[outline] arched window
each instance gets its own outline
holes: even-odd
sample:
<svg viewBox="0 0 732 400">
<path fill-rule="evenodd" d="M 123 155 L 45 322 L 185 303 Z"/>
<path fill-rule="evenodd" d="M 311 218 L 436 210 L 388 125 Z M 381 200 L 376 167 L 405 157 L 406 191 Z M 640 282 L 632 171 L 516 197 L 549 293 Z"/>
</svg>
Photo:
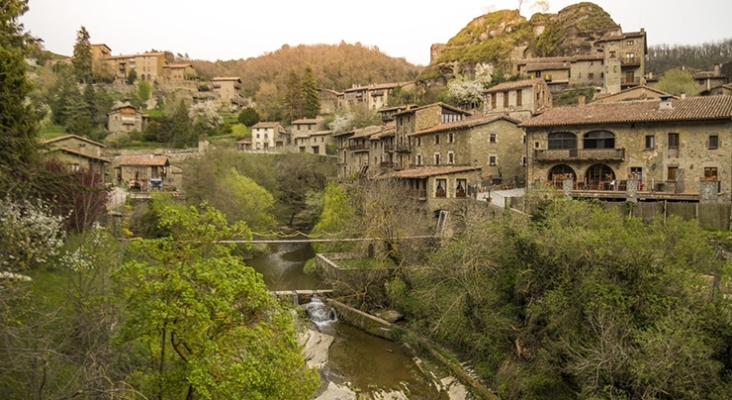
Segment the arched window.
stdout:
<svg viewBox="0 0 732 400">
<path fill-rule="evenodd" d="M 555 165 L 548 173 L 547 181 L 551 182 L 555 185 L 559 187 L 564 179 L 570 177 L 574 180 L 576 180 L 577 176 L 574 170 L 569 166 L 565 164 Z"/>
<path fill-rule="evenodd" d="M 594 131 L 585 133 L 583 141 L 583 149 L 611 149 L 615 148 L 615 137 L 613 133 L 608 131 Z"/>
<path fill-rule="evenodd" d="M 573 133 L 565 132 L 560 132 L 558 133 L 550 133 L 548 136 L 548 150 L 577 149 L 577 141 L 576 137 Z"/>
</svg>

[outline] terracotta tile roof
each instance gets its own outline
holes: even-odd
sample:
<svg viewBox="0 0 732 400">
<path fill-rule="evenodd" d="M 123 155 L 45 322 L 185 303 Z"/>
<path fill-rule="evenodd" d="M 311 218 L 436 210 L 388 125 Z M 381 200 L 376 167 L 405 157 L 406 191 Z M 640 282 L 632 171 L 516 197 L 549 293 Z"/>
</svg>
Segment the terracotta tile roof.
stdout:
<svg viewBox="0 0 732 400">
<path fill-rule="evenodd" d="M 282 125 L 278 122 L 258 122 L 258 123 L 251 127 L 254 128 L 274 128 Z"/>
<path fill-rule="evenodd" d="M 524 128 L 541 127 L 578 126 L 617 123 L 658 122 L 685 121 L 716 120 L 732 120 L 732 96 L 707 96 L 682 99 L 675 99 L 669 100 L 672 107 L 668 109 L 659 109 L 660 101 L 637 101 L 613 103 L 592 103 L 584 106 L 570 107 L 556 107 L 547 110 L 541 115 L 521 123 L 519 126 Z"/>
<path fill-rule="evenodd" d="M 539 63 L 556 62 L 570 62 L 572 57 L 560 56 L 558 57 L 550 57 L 532 58 L 528 58 L 519 60 L 518 65 L 523 65 Z"/>
<path fill-rule="evenodd" d="M 679 97 L 645 85 L 639 85 L 622 90 L 619 92 L 607 94 L 596 94 L 591 103 L 600 102 L 612 102 L 613 98 L 635 92 L 640 92 L 636 97 L 629 98 L 622 100 L 616 100 L 619 101 L 646 100 L 658 100 L 657 97 L 662 96 L 670 96 L 675 99 L 679 99 Z M 659 96 L 649 96 L 644 93 L 651 92 L 656 94 Z"/>
<path fill-rule="evenodd" d="M 411 105 L 402 105 L 398 106 L 381 108 L 382 109 L 376 110 L 381 113 L 392 111 L 397 111 L 406 109 L 408 107 L 412 108 L 416 108 L 418 106 L 414 104 L 409 104 Z"/>
<path fill-rule="evenodd" d="M 387 137 L 394 136 L 396 131 L 396 123 L 393 121 L 381 126 L 382 127 L 382 131 L 372 135 L 370 140 L 378 140 L 382 138 Z"/>
<path fill-rule="evenodd" d="M 164 65 L 163 68 L 183 68 L 192 67 L 192 64 L 166 64 L 168 65 Z"/>
<path fill-rule="evenodd" d="M 362 128 L 354 129 L 354 134 L 352 137 L 352 139 L 360 138 L 365 137 L 369 137 L 374 134 L 380 133 L 385 128 L 382 126 L 369 126 Z"/>
<path fill-rule="evenodd" d="M 730 83 L 728 84 L 727 84 L 720 86 L 724 88 L 731 89 L 732 91 L 732 83 Z"/>
<path fill-rule="evenodd" d="M 84 141 L 93 145 L 100 147 L 106 147 L 103 144 L 84 137 L 73 134 L 68 134 L 70 135 L 66 135 L 46 140 L 42 141 L 42 144 L 48 144 L 66 140 L 72 138 Z"/>
<path fill-rule="evenodd" d="M 403 115 L 416 112 L 415 111 L 426 109 L 435 106 L 439 106 L 446 109 L 466 115 L 471 115 L 471 113 L 456 107 L 440 102 L 434 103 L 418 107 L 406 109 L 404 111 L 398 112 L 394 114 L 395 116 L 399 115 Z"/>
<path fill-rule="evenodd" d="M 252 143 L 251 139 L 244 139 L 237 141 L 237 144 L 250 144 Z"/>
<path fill-rule="evenodd" d="M 292 122 L 293 125 L 298 124 L 316 124 L 321 121 L 323 121 L 323 119 L 316 118 L 314 119 L 308 119 L 302 118 L 304 119 L 299 119 Z"/>
<path fill-rule="evenodd" d="M 379 176 L 380 179 L 393 178 L 425 178 L 433 176 L 460 173 L 465 172 L 480 171 L 482 167 L 445 165 L 446 166 L 427 166 L 407 169 L 386 174 Z"/>
<path fill-rule="evenodd" d="M 726 75 L 712 71 L 698 71 L 700 72 L 693 73 L 692 76 L 695 79 L 726 79 Z"/>
<path fill-rule="evenodd" d="M 406 81 L 404 82 L 384 83 L 365 86 L 361 86 L 348 89 L 344 90 L 344 93 L 347 92 L 357 91 L 372 90 L 391 89 L 400 86 L 406 86 L 414 83 L 414 81 Z"/>
<path fill-rule="evenodd" d="M 236 81 L 240 83 L 241 83 L 241 78 L 237 77 L 215 77 L 211 80 L 214 81 Z"/>
<path fill-rule="evenodd" d="M 338 95 L 343 93 L 330 89 L 319 88 L 318 91 L 320 91 L 335 95 L 337 96 Z"/>
<path fill-rule="evenodd" d="M 453 130 L 466 129 L 491 123 L 498 120 L 503 120 L 511 122 L 517 125 L 521 122 L 502 115 L 495 115 L 493 116 L 477 116 L 454 122 L 440 124 L 423 130 L 412 133 L 408 136 L 418 136 L 433 133 Z"/>
<path fill-rule="evenodd" d="M 332 131 L 328 130 L 324 130 L 322 131 L 318 131 L 311 134 L 309 135 L 312 136 L 324 136 L 328 135 L 332 133 Z"/>
<path fill-rule="evenodd" d="M 111 162 L 107 159 L 100 157 L 98 157 L 87 154 L 71 149 L 64 147 L 59 148 L 55 151 L 60 151 L 71 154 L 81 157 L 105 163 L 109 163 Z"/>
<path fill-rule="evenodd" d="M 164 166 L 169 165 L 169 160 L 167 156 L 146 156 L 127 156 L 123 157 L 118 166 Z"/>
<path fill-rule="evenodd" d="M 490 93 L 510 90 L 527 87 L 531 87 L 536 84 L 543 82 L 543 78 L 536 78 L 532 79 L 510 82 L 505 82 L 497 85 L 484 91 L 484 93 Z"/>
<path fill-rule="evenodd" d="M 560 62 L 541 62 L 535 63 L 527 64 L 525 70 L 528 72 L 550 70 L 568 70 L 572 67 L 568 63 Z"/>
</svg>

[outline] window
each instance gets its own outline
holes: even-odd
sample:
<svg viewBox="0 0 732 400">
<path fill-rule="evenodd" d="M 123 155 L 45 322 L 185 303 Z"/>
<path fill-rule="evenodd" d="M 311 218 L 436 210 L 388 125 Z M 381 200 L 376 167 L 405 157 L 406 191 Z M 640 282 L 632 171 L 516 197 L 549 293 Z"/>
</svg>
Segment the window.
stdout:
<svg viewBox="0 0 732 400">
<path fill-rule="evenodd" d="M 616 52 L 614 51 L 610 51 L 610 58 L 616 58 Z"/>
<path fill-rule="evenodd" d="M 588 73 L 588 79 L 594 79 L 594 73 Z"/>
<path fill-rule="evenodd" d="M 435 197 L 441 198 L 445 198 L 446 196 L 447 179 L 436 179 L 435 186 Z"/>
<path fill-rule="evenodd" d="M 308 127 L 308 131 L 311 131 L 312 125 L 309 124 Z"/>
<path fill-rule="evenodd" d="M 496 166 L 496 156 L 490 156 L 489 159 L 489 165 L 492 166 Z"/>
<path fill-rule="evenodd" d="M 455 163 L 455 159 L 454 152 L 448 152 L 448 164 L 453 164 Z"/>
<path fill-rule="evenodd" d="M 642 176 L 642 167 L 631 167 L 630 169 L 631 177 L 638 180 L 640 182 L 642 182 L 643 181 Z"/>
<path fill-rule="evenodd" d="M 435 144 L 440 144 L 440 138 L 439 134 L 436 134 L 435 137 Z"/>
<path fill-rule="evenodd" d="M 417 137 L 417 146 L 421 146 L 421 137 Z"/>
<path fill-rule="evenodd" d="M 717 172 L 717 167 L 705 167 L 704 170 L 704 179 L 707 180 L 717 180 L 718 177 Z"/>
<path fill-rule="evenodd" d="M 517 106 L 521 106 L 522 104 L 522 90 L 518 90 L 516 93 L 516 104 Z"/>
<path fill-rule="evenodd" d="M 709 138 L 708 149 L 717 149 L 718 147 L 718 136 L 716 135 L 710 135 Z"/>
<path fill-rule="evenodd" d="M 526 136 L 527 135 L 523 135 L 522 138 L 522 143 L 526 144 L 527 143 Z"/>
<path fill-rule="evenodd" d="M 416 157 L 416 165 L 422 165 L 422 155 L 420 154 L 419 153 Z"/>
<path fill-rule="evenodd" d="M 440 164 L 440 155 L 439 153 L 435 153 L 434 158 L 435 163 L 433 164 L 438 165 Z"/>
<path fill-rule="evenodd" d="M 466 179 L 456 179 L 455 197 L 462 198 L 466 197 L 467 181 Z"/>
<path fill-rule="evenodd" d="M 489 142 L 492 143 L 496 143 L 496 134 L 490 134 L 489 137 Z"/>
<path fill-rule="evenodd" d="M 300 131 L 301 129 L 301 125 L 297 125 L 297 130 Z"/>
<path fill-rule="evenodd" d="M 670 181 L 675 181 L 677 177 L 678 169 L 678 167 L 674 166 L 669 166 L 667 169 L 667 180 Z"/>
<path fill-rule="evenodd" d="M 497 95 L 496 93 L 492 93 L 491 96 L 491 108 L 494 109 L 497 107 Z"/>
<path fill-rule="evenodd" d="M 677 133 L 669 133 L 668 136 L 668 148 L 671 149 L 678 149 L 679 147 L 679 134 Z"/>
<path fill-rule="evenodd" d="M 630 45 L 634 45 L 634 40 L 627 40 L 626 44 L 630 46 Z"/>
<path fill-rule="evenodd" d="M 561 132 L 557 133 L 550 133 L 548 136 L 548 150 L 573 149 L 577 149 L 577 140 L 575 135 L 571 133 L 567 132 Z"/>
<path fill-rule="evenodd" d="M 508 92 L 503 92 L 503 106 L 504 108 L 508 108 L 509 106 L 509 99 Z"/>
<path fill-rule="evenodd" d="M 584 135 L 583 146 L 586 149 L 611 149 L 615 147 L 614 134 L 610 132 L 606 131 L 594 131 L 588 133 Z"/>
<path fill-rule="evenodd" d="M 526 166 L 527 164 L 527 158 L 526 156 L 522 156 L 521 163 L 522 166 Z"/>
<path fill-rule="evenodd" d="M 448 143 L 454 143 L 454 132 L 453 134 L 452 132 L 448 134 Z"/>
<path fill-rule="evenodd" d="M 651 150 L 655 149 L 655 136 L 653 135 L 649 135 L 645 136 L 645 149 L 647 150 Z"/>
</svg>

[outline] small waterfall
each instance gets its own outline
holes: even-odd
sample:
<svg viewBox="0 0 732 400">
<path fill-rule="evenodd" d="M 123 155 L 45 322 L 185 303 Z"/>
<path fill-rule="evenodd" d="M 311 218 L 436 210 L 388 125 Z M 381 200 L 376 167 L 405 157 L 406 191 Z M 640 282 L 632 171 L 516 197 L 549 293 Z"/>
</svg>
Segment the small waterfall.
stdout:
<svg viewBox="0 0 732 400">
<path fill-rule="evenodd" d="M 331 323 L 337 321 L 337 315 L 334 309 L 328 306 L 321 300 L 317 296 L 313 295 L 310 302 L 303 305 L 308 314 L 310 320 L 320 327 Z"/>
</svg>

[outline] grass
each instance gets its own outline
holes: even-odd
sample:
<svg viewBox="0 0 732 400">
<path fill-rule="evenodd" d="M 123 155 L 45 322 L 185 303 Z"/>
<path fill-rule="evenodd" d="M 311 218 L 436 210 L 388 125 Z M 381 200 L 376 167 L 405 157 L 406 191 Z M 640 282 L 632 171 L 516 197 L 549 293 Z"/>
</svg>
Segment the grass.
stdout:
<svg viewBox="0 0 732 400">
<path fill-rule="evenodd" d="M 41 139 L 51 139 L 62 136 L 67 135 L 67 133 L 63 127 L 59 125 L 48 125 L 42 127 L 39 132 Z"/>
</svg>

